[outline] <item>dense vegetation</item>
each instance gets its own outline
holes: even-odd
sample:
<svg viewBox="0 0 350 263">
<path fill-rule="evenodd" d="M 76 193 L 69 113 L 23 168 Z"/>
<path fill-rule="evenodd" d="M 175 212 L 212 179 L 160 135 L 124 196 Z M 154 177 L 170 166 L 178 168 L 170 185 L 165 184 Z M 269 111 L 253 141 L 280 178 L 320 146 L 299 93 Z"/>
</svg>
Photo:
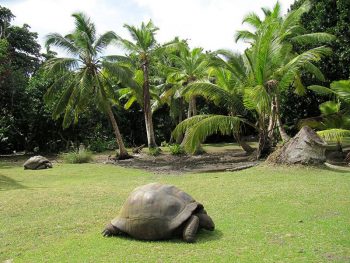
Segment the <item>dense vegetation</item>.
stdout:
<svg viewBox="0 0 350 263">
<path fill-rule="evenodd" d="M 131 40 L 121 38 L 116 32 L 109 31 L 100 35 L 91 19 L 80 13 L 72 14 L 76 27 L 65 35 L 51 33 L 46 38 L 46 53 L 41 54 L 36 35 L 27 24 L 20 27 L 11 24 L 14 15 L 5 7 L 0 7 L 0 111 L 0 153 L 10 153 L 14 151 L 26 151 L 57 152 L 75 148 L 82 142 L 93 151 L 119 148 L 119 158 L 128 158 L 126 147 L 147 144 L 151 149 L 165 141 L 179 143 L 188 153 L 201 153 L 201 143 L 208 139 L 223 139 L 236 140 L 247 153 L 254 150 L 244 142 L 247 135 L 255 135 L 258 141 L 257 157 L 265 156 L 278 141 L 285 141 L 297 131 L 302 123 L 306 123 L 320 130 L 330 130 L 324 137 L 337 139 L 348 136 L 349 126 L 349 81 L 330 85 L 331 81 L 346 80 L 350 78 L 349 16 L 350 4 L 347 0 L 329 1 L 309 1 L 299 0 L 294 3 L 287 15 L 282 17 L 279 2 L 271 9 L 263 8 L 264 17 L 251 13 L 245 16 L 243 22 L 250 25 L 251 31 L 242 30 L 235 33 L 236 41 L 245 41 L 251 45 L 241 54 L 236 54 L 229 50 L 205 51 L 201 48 L 190 48 L 189 43 L 176 37 L 165 44 L 157 42 L 156 35 L 158 28 L 150 21 L 139 26 L 125 25 L 131 36 Z M 125 55 L 101 55 L 108 45 L 117 45 L 126 51 Z M 324 120 L 337 116 L 338 123 L 324 125 Z M 58 47 L 68 55 L 63 58 L 53 52 Z"/>
</svg>

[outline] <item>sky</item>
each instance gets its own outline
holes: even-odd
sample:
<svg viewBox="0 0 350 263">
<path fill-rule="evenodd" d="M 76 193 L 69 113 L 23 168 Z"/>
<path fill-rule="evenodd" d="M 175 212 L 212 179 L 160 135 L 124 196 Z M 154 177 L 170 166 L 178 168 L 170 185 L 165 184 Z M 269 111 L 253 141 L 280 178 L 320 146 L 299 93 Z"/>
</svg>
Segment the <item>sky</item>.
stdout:
<svg viewBox="0 0 350 263">
<path fill-rule="evenodd" d="M 71 14 L 75 12 L 82 12 L 88 15 L 95 24 L 98 33 L 102 34 L 107 31 L 112 30 L 122 37 L 130 39 L 127 31 L 122 25 L 127 24 L 139 26 L 143 22 L 147 22 L 150 18 L 159 29 L 156 36 L 158 42 L 163 43 L 171 40 L 176 36 L 189 40 L 190 47 L 202 47 L 206 50 L 216 50 L 222 48 L 230 49 L 236 51 L 243 51 L 247 46 L 242 42 L 235 43 L 234 38 L 235 31 L 248 28 L 242 22 L 243 17 L 250 12 L 256 12 L 262 16 L 261 7 L 273 7 L 277 0 L 113 0 L 0 0 L 0 5 L 9 8 L 16 17 L 12 24 L 21 25 L 25 23 L 31 26 L 31 30 L 39 33 L 39 42 L 43 46 L 46 34 L 56 32 L 64 35 L 73 30 L 74 24 Z M 294 0 L 279 0 L 284 15 Z M 107 53 L 123 53 L 112 48 Z"/>
</svg>

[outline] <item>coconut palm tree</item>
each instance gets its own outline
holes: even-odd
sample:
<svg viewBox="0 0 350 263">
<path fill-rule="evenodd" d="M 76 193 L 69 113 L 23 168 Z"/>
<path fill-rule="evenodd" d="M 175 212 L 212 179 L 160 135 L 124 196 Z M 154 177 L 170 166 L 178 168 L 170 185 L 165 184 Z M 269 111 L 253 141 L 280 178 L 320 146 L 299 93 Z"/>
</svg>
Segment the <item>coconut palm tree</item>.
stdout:
<svg viewBox="0 0 350 263">
<path fill-rule="evenodd" d="M 208 78 L 209 61 L 207 55 L 203 53 L 203 48 L 195 48 L 191 50 L 186 45 L 182 45 L 177 55 L 171 54 L 169 56 L 170 60 L 174 63 L 175 67 L 169 67 L 168 70 L 169 75 L 168 79 L 171 83 L 171 80 L 181 84 L 184 87 L 196 81 L 200 80 L 204 81 L 204 78 Z M 189 104 L 187 115 L 187 118 L 197 115 L 196 96 L 192 96 L 188 98 Z"/>
<path fill-rule="evenodd" d="M 285 18 L 280 15 L 280 5 L 278 1 L 272 10 L 265 8 L 262 9 L 265 16 L 263 20 L 256 13 L 250 13 L 243 19 L 243 23 L 249 24 L 254 30 L 253 32 L 245 30 L 236 32 L 236 41 L 243 40 L 253 46 L 257 46 L 263 44 L 261 40 L 266 41 L 266 37 L 272 45 L 264 48 L 267 52 L 263 52 L 265 55 L 262 60 L 269 58 L 268 52 L 280 53 L 284 56 L 271 56 L 282 60 L 286 64 L 299 55 L 293 49 L 293 45 L 308 44 L 314 46 L 333 41 L 335 37 L 326 33 L 315 33 L 307 34 L 305 29 L 301 25 L 300 20 L 302 15 L 310 10 L 311 6 L 310 1 L 305 1 L 302 6 L 298 9 L 288 13 Z M 269 87 L 270 93 L 271 108 L 269 117 L 268 136 L 271 141 L 274 136 L 274 130 L 276 126 L 283 141 L 287 141 L 290 138 L 284 130 L 280 116 L 280 93 L 289 86 L 293 85 L 297 94 L 301 95 L 305 95 L 305 88 L 301 81 L 301 70 L 306 71 L 314 75 L 319 80 L 324 81 L 325 79 L 322 73 L 313 63 L 315 60 L 310 60 L 300 67 L 295 67 L 289 74 L 285 75 L 285 79 L 280 83 L 283 74 L 269 74 L 279 72 L 274 71 L 281 66 L 281 61 L 275 61 L 271 60 L 272 64 L 268 71 L 263 74 Z M 266 77 L 266 73 L 271 75 Z M 265 39 L 261 38 L 263 35 Z"/>
<path fill-rule="evenodd" d="M 152 59 L 155 54 L 160 46 L 156 43 L 155 35 L 158 29 L 158 28 L 154 26 L 153 22 L 150 20 L 147 24 L 143 23 L 141 24 L 140 28 L 126 24 L 124 26 L 129 32 L 134 42 L 125 39 L 119 38 L 119 42 L 123 48 L 132 53 L 137 55 L 139 66 L 143 73 L 143 92 L 142 96 L 143 100 L 143 107 L 146 129 L 147 135 L 148 147 L 151 148 L 157 147 L 155 139 L 152 117 L 151 105 L 150 100 L 150 83 L 149 79 L 150 69 L 150 64 L 152 63 Z"/>
<path fill-rule="evenodd" d="M 271 148 L 268 126 L 270 116 L 275 116 L 273 122 L 275 123 L 279 116 L 279 93 L 293 84 L 298 84 L 298 82 L 301 70 L 306 70 L 317 75 L 321 75 L 320 71 L 315 67 L 313 63 L 319 61 L 322 57 L 331 53 L 330 49 L 324 46 L 316 47 L 299 54 L 293 51 L 291 41 L 302 43 L 313 43 L 317 41 L 328 41 L 334 39 L 331 35 L 320 33 L 313 35 L 300 35 L 301 30 L 299 25 L 300 15 L 308 10 L 305 5 L 296 10 L 291 12 L 283 19 L 279 13 L 279 6 L 278 2 L 272 12 L 265 9 L 266 19 L 262 21 L 256 15 L 250 15 L 246 20 L 256 25 L 256 30 L 254 33 L 248 32 L 244 33 L 240 32 L 242 38 L 249 40 L 252 46 L 243 53 L 242 56 L 232 56 L 229 51 L 220 51 L 217 53 L 225 58 L 216 58 L 217 66 L 227 70 L 236 77 L 235 81 L 231 81 L 231 85 L 237 86 L 242 97 L 245 108 L 252 112 L 256 119 L 256 125 L 251 125 L 256 127 L 259 135 L 259 145 L 257 151 L 257 158 L 265 155 L 269 153 Z M 208 83 L 197 83 L 188 86 L 189 90 L 194 89 L 198 95 L 206 90 Z M 217 127 L 221 127 L 223 131 L 228 130 L 217 123 L 210 125 L 207 122 L 207 127 L 213 127 L 214 131 Z M 205 138 L 204 134 L 191 133 L 200 138 Z M 271 105 L 274 105 L 275 110 L 271 109 Z M 189 119 L 188 124 L 192 124 Z M 210 94 L 209 98 L 214 95 Z M 218 117 L 215 121 L 219 121 Z"/>
<path fill-rule="evenodd" d="M 104 57 L 100 55 L 111 42 L 116 40 L 117 36 L 114 32 L 109 31 L 97 37 L 95 26 L 88 17 L 81 13 L 74 13 L 75 27 L 71 34 L 64 36 L 57 33 L 49 34 L 46 38 L 46 47 L 54 46 L 62 49 L 72 56 L 68 57 L 55 57 L 50 59 L 45 63 L 45 67 L 52 76 L 56 76 L 55 80 L 46 92 L 45 97 L 46 101 L 54 101 L 59 95 L 59 99 L 54 108 L 53 117 L 56 119 L 64 113 L 63 126 L 68 127 L 73 121 L 77 122 L 80 113 L 84 111 L 88 104 L 94 104 L 103 112 L 107 114 L 111 122 L 119 149 L 119 159 L 129 158 L 129 156 L 123 142 L 112 108 L 115 103 L 115 83 L 112 79 L 116 79 L 118 85 L 122 84 L 131 86 L 135 85 L 132 79 L 132 72 L 126 67 L 114 61 L 122 59 L 118 56 L 108 56 Z"/>
</svg>

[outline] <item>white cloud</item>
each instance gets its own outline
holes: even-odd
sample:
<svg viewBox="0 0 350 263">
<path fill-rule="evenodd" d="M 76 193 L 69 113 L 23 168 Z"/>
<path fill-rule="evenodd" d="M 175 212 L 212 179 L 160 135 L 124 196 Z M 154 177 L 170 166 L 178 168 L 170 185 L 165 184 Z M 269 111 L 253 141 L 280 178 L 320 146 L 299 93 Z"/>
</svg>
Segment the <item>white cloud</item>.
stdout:
<svg viewBox="0 0 350 263">
<path fill-rule="evenodd" d="M 73 29 L 73 20 L 71 16 L 73 12 L 81 11 L 87 14 L 95 22 L 98 32 L 102 33 L 108 30 L 113 30 L 124 37 L 129 37 L 123 26 L 124 23 L 137 25 L 151 18 L 160 29 L 156 38 L 161 42 L 167 42 L 176 36 L 189 39 L 191 46 L 199 46 L 213 50 L 220 48 L 226 48 L 243 50 L 245 46 L 241 43 L 234 43 L 233 36 L 235 31 L 244 28 L 241 23 L 244 15 L 253 11 L 258 13 L 263 6 L 271 7 L 275 4 L 274 0 L 178 0 L 84 0 L 22 0 L 5 2 L 7 7 L 16 15 L 15 24 L 27 23 L 32 27 L 32 31 L 38 32 L 40 41 L 43 45 L 44 36 L 51 32 L 67 33 Z M 281 0 L 281 4 L 284 14 L 294 0 Z"/>
</svg>

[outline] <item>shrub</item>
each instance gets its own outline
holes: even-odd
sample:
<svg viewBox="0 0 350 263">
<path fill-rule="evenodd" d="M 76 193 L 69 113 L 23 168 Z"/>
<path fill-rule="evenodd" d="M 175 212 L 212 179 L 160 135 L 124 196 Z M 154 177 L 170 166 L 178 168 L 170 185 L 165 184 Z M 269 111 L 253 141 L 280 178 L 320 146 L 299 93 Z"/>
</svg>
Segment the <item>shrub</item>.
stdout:
<svg viewBox="0 0 350 263">
<path fill-rule="evenodd" d="M 149 148 L 149 155 L 153 156 L 157 156 L 160 155 L 161 151 L 161 149 L 157 147 L 155 148 Z"/>
<path fill-rule="evenodd" d="M 110 140 L 105 140 L 101 138 L 96 138 L 98 139 L 91 140 L 89 143 L 89 149 L 94 152 L 102 152 L 108 150 L 113 150 L 116 148 L 115 145 L 115 141 L 114 139 Z"/>
<path fill-rule="evenodd" d="M 185 153 L 185 152 L 182 146 L 178 144 L 172 144 L 174 145 L 169 145 L 170 153 L 173 155 L 180 155 Z"/>
<path fill-rule="evenodd" d="M 87 163 L 93 160 L 91 151 L 83 150 L 79 150 L 81 151 L 73 151 L 66 153 L 61 154 L 61 156 L 64 162 L 69 163 L 75 164 L 76 163 Z"/>
<path fill-rule="evenodd" d="M 161 142 L 161 147 L 165 147 L 170 145 L 165 141 L 162 141 L 164 142 Z"/>
</svg>

